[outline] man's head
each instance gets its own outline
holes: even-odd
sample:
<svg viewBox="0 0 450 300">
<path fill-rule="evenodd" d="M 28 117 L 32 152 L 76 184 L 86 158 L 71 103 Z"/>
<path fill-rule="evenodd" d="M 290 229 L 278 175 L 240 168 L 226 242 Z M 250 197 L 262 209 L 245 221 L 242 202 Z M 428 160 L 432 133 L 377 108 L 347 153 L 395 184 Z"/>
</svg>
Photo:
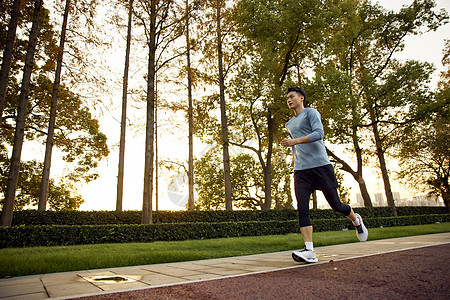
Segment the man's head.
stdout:
<svg viewBox="0 0 450 300">
<path fill-rule="evenodd" d="M 289 89 L 288 87 L 287 94 L 289 94 L 291 92 L 296 92 L 299 96 L 303 96 L 304 97 L 303 100 L 306 100 L 306 94 L 304 90 L 302 88 L 298 87 L 290 87 Z"/>
<path fill-rule="evenodd" d="M 304 103 L 306 98 L 306 94 L 302 88 L 296 87 L 289 87 L 287 91 L 287 103 L 289 107 L 290 108 L 295 110 L 297 107 L 301 107 L 301 110 L 304 106 Z"/>
</svg>

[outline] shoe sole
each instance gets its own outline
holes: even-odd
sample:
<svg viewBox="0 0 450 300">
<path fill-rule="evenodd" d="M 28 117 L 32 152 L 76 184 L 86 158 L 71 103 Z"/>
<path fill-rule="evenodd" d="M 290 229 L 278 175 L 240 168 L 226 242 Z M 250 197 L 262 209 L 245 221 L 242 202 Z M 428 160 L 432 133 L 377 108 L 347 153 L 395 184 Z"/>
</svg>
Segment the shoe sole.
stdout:
<svg viewBox="0 0 450 300">
<path fill-rule="evenodd" d="M 318 260 L 317 258 L 314 260 L 307 260 L 293 253 L 292 252 L 292 257 L 294 261 L 299 262 L 311 263 L 315 263 L 319 261 Z"/>
<path fill-rule="evenodd" d="M 292 257 L 294 261 L 299 262 L 306 262 L 304 259 L 299 256 L 298 256 L 293 253 L 292 252 Z"/>
</svg>

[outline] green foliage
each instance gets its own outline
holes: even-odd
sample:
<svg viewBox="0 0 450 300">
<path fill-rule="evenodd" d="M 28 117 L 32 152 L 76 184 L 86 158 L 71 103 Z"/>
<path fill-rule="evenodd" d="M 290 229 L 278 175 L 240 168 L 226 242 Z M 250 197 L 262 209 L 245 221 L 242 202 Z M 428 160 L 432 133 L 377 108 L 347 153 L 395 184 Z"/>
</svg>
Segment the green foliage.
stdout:
<svg viewBox="0 0 450 300">
<path fill-rule="evenodd" d="M 250 154 L 242 153 L 232 158 L 232 166 L 231 177 L 233 192 L 233 203 L 237 208 L 250 209 L 255 209 L 262 206 L 262 198 L 261 200 L 262 187 L 261 182 L 263 182 L 263 175 L 255 161 L 255 159 Z"/>
<path fill-rule="evenodd" d="M 268 0 L 258 1 L 243 0 L 237 2 L 237 8 L 235 17 L 238 24 L 238 31 L 247 37 L 250 46 L 260 59 L 252 61 L 261 67 L 261 71 L 274 87 L 282 86 L 290 67 L 303 67 L 307 58 L 329 34 L 328 30 L 329 22 L 333 20 L 329 9 L 333 4 L 318 0 L 297 1 L 293 0 L 272 1 Z"/>
<path fill-rule="evenodd" d="M 350 189 L 343 184 L 343 174 L 335 165 L 334 167 L 336 178 L 339 184 L 338 188 L 337 188 L 339 196 L 340 201 L 344 203 L 350 204 L 351 199 L 350 198 Z"/>
<path fill-rule="evenodd" d="M 372 6 L 366 2 L 359 3 L 348 1 L 339 6 L 340 12 L 347 11 L 335 23 L 333 29 L 334 33 L 323 53 L 327 60 L 321 56 L 316 64 L 314 81 L 307 84 L 307 89 L 311 91 L 311 98 L 323 115 L 326 137 L 332 142 L 355 144 L 367 139 L 367 133 L 364 133 L 364 128 L 371 128 L 370 124 L 378 124 L 382 139 L 386 140 L 382 150 L 388 149 L 395 138 L 395 131 L 403 124 L 410 122 L 415 116 L 414 112 L 417 107 L 429 98 L 429 88 L 427 84 L 434 69 L 430 64 L 411 61 L 401 63 L 392 59 L 392 54 L 402 50 L 405 36 L 419 33 L 422 25 L 431 29 L 442 24 L 448 16 L 442 12 L 434 12 L 430 1 L 421 1 L 396 13 L 386 11 L 376 5 Z M 363 116 L 370 116 L 372 111 L 377 119 L 367 119 Z"/>
<path fill-rule="evenodd" d="M 39 201 L 40 184 L 42 175 L 43 163 L 35 160 L 30 161 L 21 161 L 19 179 L 16 194 L 16 199 L 14 205 L 14 210 L 21 210 L 28 206 L 36 206 Z M 67 186 L 63 183 L 57 184 L 51 178 L 49 184 L 48 202 L 50 210 L 69 210 L 78 209 L 84 201 L 82 197 L 73 192 L 71 188 Z M 7 155 L 6 151 L 0 151 L 0 194 L 5 194 L 7 185 L 9 166 L 9 158 Z M 2 197 L 0 201 L 0 208 L 4 207 L 3 206 L 4 197 Z"/>
<path fill-rule="evenodd" d="M 90 113 L 89 109 L 79 96 L 62 83 L 59 88 L 58 110 L 56 119 L 54 144 L 62 153 L 64 160 L 70 164 L 69 171 L 58 185 L 50 179 L 48 200 L 50 209 L 58 210 L 65 209 L 78 209 L 83 200 L 77 193 L 74 182 L 95 180 L 98 176 L 95 171 L 99 161 L 109 154 L 105 136 L 100 130 L 98 122 Z M 25 143 L 41 143 L 44 150 L 50 111 L 50 105 L 53 88 L 54 71 L 58 48 L 57 37 L 50 18 L 50 13 L 47 8 L 43 8 L 41 16 L 40 26 L 33 70 L 25 130 Z M 21 87 L 19 81 L 23 66 L 28 36 L 26 32 L 33 12 L 34 1 L 24 1 L 15 46 L 3 117 L 0 129 L 0 146 L 2 150 L 0 165 L 0 193 L 5 194 L 9 167 L 9 155 L 6 150 L 12 145 L 17 114 L 18 101 Z M 43 164 L 38 160 L 22 161 L 16 201 L 14 209 L 22 209 L 27 205 L 36 205 L 39 197 L 39 188 Z M 0 21 L 2 27 L 7 26 L 8 19 L 3 17 Z M 6 2 L 0 9 L 7 10 Z M 5 43 L 3 41 L 0 48 L 3 50 Z M 4 41 L 5 36 L 1 34 L 0 39 Z M 78 9 L 85 4 L 80 2 Z M 94 0 L 91 4 L 96 5 Z"/>
<path fill-rule="evenodd" d="M 23 210 L 15 212 L 14 215 L 12 226 L 51 225 L 75 225 L 140 224 L 141 218 L 141 211 L 125 211 L 121 212 L 113 211 L 76 211 L 72 210 L 54 211 Z M 283 209 L 279 210 L 240 210 L 232 211 L 218 210 L 214 211 L 210 210 L 198 211 L 158 211 L 154 212 L 154 217 L 155 223 L 181 223 L 210 222 L 214 223 L 221 222 L 238 222 L 261 221 L 270 221 L 274 220 L 279 221 L 297 220 L 298 216 L 296 210 L 292 209 Z M 397 207 L 399 216 L 442 214 L 447 214 L 446 207 L 427 207 Z M 391 210 L 387 207 L 374 207 L 372 208 L 354 208 L 354 211 L 367 218 L 391 217 Z M 342 215 L 330 209 L 310 209 L 310 215 L 312 219 L 341 219 Z"/>
<path fill-rule="evenodd" d="M 224 186 L 224 180 L 222 167 L 218 149 L 212 148 L 199 159 L 194 160 L 194 165 L 196 185 L 196 190 L 198 195 L 198 199 L 195 204 L 196 209 L 210 210 L 213 209 L 225 209 L 224 193 L 225 195 Z"/>
<path fill-rule="evenodd" d="M 199 61 L 202 67 L 198 75 L 205 83 L 209 84 L 218 85 L 218 68 L 217 64 L 218 54 L 217 28 L 218 20 L 217 12 L 220 7 L 220 22 L 222 57 L 222 61 L 224 73 L 224 79 L 226 82 L 233 68 L 243 57 L 247 49 L 244 47 L 242 38 L 235 30 L 236 25 L 234 20 L 236 1 L 229 0 L 223 1 L 199 1 L 193 4 L 202 12 L 196 18 L 196 34 L 198 38 L 198 46 L 196 50 L 202 50 Z"/>
<path fill-rule="evenodd" d="M 273 203 L 270 207 L 276 210 L 293 209 L 293 202 L 291 190 L 291 181 L 292 177 L 291 168 L 287 166 L 284 152 L 280 148 L 276 148 L 275 154 L 271 164 L 272 168 L 271 181 L 271 191 Z"/>
<path fill-rule="evenodd" d="M 108 155 L 109 151 L 106 141 L 106 137 L 100 130 L 98 121 L 93 118 L 87 107 L 83 105 L 80 97 L 67 90 L 64 86 L 61 86 L 59 96 L 59 112 L 56 122 L 56 130 L 54 138 L 54 145 L 61 150 L 65 161 L 71 164 L 70 172 L 66 174 L 58 186 L 51 179 L 48 201 L 51 209 L 77 209 L 83 201 L 80 196 L 70 196 L 77 193 L 72 184 L 81 181 L 89 182 L 96 179 L 98 175 L 95 171 L 99 161 Z M 48 122 L 50 96 L 52 89 L 52 83 L 50 79 L 44 76 L 39 76 L 32 90 L 34 97 L 30 99 L 33 103 L 27 118 L 26 135 L 26 141 L 37 141 L 45 145 L 46 133 L 45 133 Z M 33 205 L 38 202 L 39 190 L 43 164 L 35 160 L 27 162 L 23 161 L 19 181 L 18 202 L 15 209 L 21 209 L 28 204 Z M 6 187 L 9 167 L 9 157 L 5 150 L 2 154 L 0 178 L 2 194 L 6 191 Z M 2 128 L 2 134 L 0 141 L 5 149 L 12 143 L 13 124 L 4 122 Z M 9 92 L 8 97 L 17 97 L 20 91 L 16 85 L 17 90 Z"/>
<path fill-rule="evenodd" d="M 386 11 L 381 6 L 372 4 L 368 1 L 321 1 L 315 0 L 301 1 L 283 0 L 279 1 L 243 0 L 237 2 L 234 15 L 236 30 L 247 43 L 246 59 L 240 61 L 236 69 L 236 74 L 230 81 L 227 91 L 229 98 L 227 102 L 228 127 L 231 144 L 251 150 L 260 168 L 252 168 L 245 157 L 236 158 L 243 167 L 236 173 L 252 186 L 260 174 L 270 177 L 272 195 L 267 195 L 261 184 L 248 193 L 248 188 L 238 183 L 233 183 L 235 199 L 248 199 L 241 207 L 254 208 L 273 195 L 276 207 L 291 206 L 287 172 L 289 168 L 283 158 L 287 153 L 286 149 L 278 149 L 275 144 L 286 135 L 282 123 L 288 120 L 290 114 L 285 104 L 282 89 L 289 85 L 302 85 L 306 87 L 312 105 L 322 113 L 326 140 L 335 143 L 345 144 L 357 154 L 358 172 L 374 153 L 381 155 L 389 154 L 396 142 L 399 131 L 404 125 L 416 121 L 418 107 L 431 101 L 432 93 L 427 85 L 434 69 L 430 64 L 414 62 L 399 62 L 391 59 L 393 54 L 403 49 L 405 36 L 419 34 L 427 30 L 434 30 L 447 21 L 448 17 L 445 11 L 434 11 L 434 1 L 417 1 L 397 12 Z M 209 113 L 209 109 L 202 109 L 203 117 L 198 119 L 198 133 L 208 134 L 208 142 L 221 143 L 218 123 Z M 220 188 L 219 168 L 205 165 L 197 181 L 198 186 L 213 187 Z M 214 192 L 202 187 L 205 199 L 215 199 Z M 305 71 L 308 67 L 315 73 L 310 81 Z M 204 176 L 206 170 L 212 171 L 211 177 Z M 249 176 L 244 170 L 260 173 Z M 210 110 L 216 101 L 211 100 L 208 105 Z M 264 174 L 269 165 L 271 169 L 270 175 Z M 376 133 L 371 131 L 373 125 L 378 126 Z M 375 134 L 380 143 L 373 144 Z M 341 195 L 345 200 L 346 191 L 342 190 Z M 215 194 L 222 194 L 218 188 Z M 264 183 L 263 176 L 259 182 Z M 248 146 L 252 143 L 258 146 Z"/>
<path fill-rule="evenodd" d="M 296 229 L 298 225 L 295 221 L 287 222 L 267 221 L 269 222 L 251 222 L 197 223 L 155 224 L 157 225 L 95 225 L 73 226 L 56 225 L 50 226 L 22 226 L 6 228 L 1 228 L 0 233 L 1 239 L 0 248 L 11 247 L 38 246 L 72 245 L 83 244 L 137 242 L 172 241 L 191 239 L 204 239 L 228 237 L 279 234 L 291 232 Z"/>
<path fill-rule="evenodd" d="M 219 94 L 214 94 L 209 96 L 205 96 L 201 101 L 195 101 L 194 106 L 196 108 L 193 112 L 193 131 L 195 135 L 199 138 L 205 143 L 214 144 L 220 144 L 220 135 L 221 137 L 220 129 L 221 131 L 220 123 L 216 115 L 212 112 L 216 112 L 219 106 Z"/>
<path fill-rule="evenodd" d="M 384 182 L 389 182 L 389 172 L 385 162 L 385 157 L 393 153 L 403 129 L 419 120 L 421 107 L 430 105 L 433 101 L 433 94 L 430 90 L 429 83 L 434 68 L 429 64 L 412 61 L 399 62 L 392 58 L 394 54 L 403 50 L 406 36 L 419 34 L 427 30 L 434 30 L 449 20 L 446 11 L 434 11 L 434 1 L 415 1 L 411 5 L 403 7 L 399 12 L 386 11 L 378 5 L 373 5 L 366 1 L 343 1 L 333 7 L 338 14 L 331 28 L 332 36 L 318 52 L 314 58 L 315 64 L 314 77 L 305 85 L 310 94 L 310 99 L 322 114 L 325 129 L 326 139 L 333 143 L 347 144 L 347 149 L 354 152 L 358 163 L 357 170 L 362 174 L 362 169 L 371 157 L 377 156 Z M 344 170 L 352 173 L 356 180 L 360 180 L 356 172 L 348 167 Z M 390 205 L 394 204 L 389 200 Z"/>
<path fill-rule="evenodd" d="M 230 160 L 231 170 L 231 181 L 233 196 L 233 205 L 238 208 L 247 209 L 254 209 L 261 208 L 264 204 L 265 199 L 264 188 L 264 176 L 261 166 L 252 154 L 246 152 L 231 156 Z M 221 155 L 218 148 L 212 148 L 203 156 L 194 162 L 194 167 L 196 174 L 196 187 L 198 198 L 195 205 L 198 210 L 224 209 L 224 196 L 223 171 L 221 161 Z M 285 163 L 280 163 L 283 164 L 276 169 L 276 164 L 272 170 L 272 185 L 275 202 L 274 206 L 279 209 L 286 208 L 292 208 L 292 198 L 290 195 L 290 175 Z"/>
<path fill-rule="evenodd" d="M 443 64 L 448 68 L 447 72 L 442 72 L 439 87 L 436 94 L 425 101 L 419 96 L 417 109 L 415 111 L 417 121 L 409 124 L 403 128 L 402 133 L 397 141 L 396 156 L 400 159 L 401 165 L 401 169 L 397 176 L 402 179 L 414 189 L 425 190 L 430 193 L 428 194 L 442 197 L 446 206 L 450 210 L 450 190 L 449 186 L 450 168 L 450 92 L 449 78 L 450 62 L 448 58 L 450 54 L 450 42 L 447 40 L 447 45 L 444 51 Z"/>
<path fill-rule="evenodd" d="M 449 179 L 450 171 L 449 167 L 450 151 L 450 124 L 449 120 L 437 119 L 427 124 L 425 123 L 416 123 L 414 127 L 408 128 L 402 136 L 398 155 L 401 162 L 401 170 L 397 175 L 407 182 L 415 184 L 410 184 L 413 188 L 427 190 L 434 195 L 441 196 L 448 207 L 450 198 Z"/>
<path fill-rule="evenodd" d="M 107 243 L 119 243 L 190 240 L 197 239 L 206 239 L 249 236 L 278 235 L 298 232 L 298 220 L 289 221 L 264 221 L 205 223 L 200 222 L 194 223 L 170 223 L 150 225 L 82 225 L 78 226 L 56 225 L 4 227 L 0 228 L 0 248 L 42 246 L 73 245 Z M 430 224 L 438 222 L 450 222 L 450 214 L 441 214 L 437 215 L 421 215 L 397 217 L 373 218 L 365 218 L 364 220 L 368 227 L 380 227 L 403 226 L 423 224 Z M 351 229 L 355 227 L 346 219 L 341 217 L 340 219 L 320 219 L 312 221 L 315 232 L 341 230 L 345 228 Z"/>
</svg>

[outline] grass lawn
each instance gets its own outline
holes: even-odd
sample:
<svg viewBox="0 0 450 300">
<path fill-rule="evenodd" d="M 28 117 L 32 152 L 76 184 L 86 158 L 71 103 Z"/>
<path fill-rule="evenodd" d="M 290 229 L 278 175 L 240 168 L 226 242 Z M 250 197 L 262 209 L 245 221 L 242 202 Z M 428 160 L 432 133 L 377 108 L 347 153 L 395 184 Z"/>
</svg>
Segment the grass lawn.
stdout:
<svg viewBox="0 0 450 300">
<path fill-rule="evenodd" d="M 91 269 L 164 263 L 246 255 L 298 249 L 304 247 L 300 234 L 287 234 L 289 235 L 229 238 L 205 240 L 194 240 L 170 242 L 137 243 L 117 244 L 105 244 L 70 246 L 15 248 L 0 249 L 0 278 L 7 276 L 18 276 Z M 450 223 L 398 227 L 376 228 L 369 228 L 369 240 L 374 240 L 435 233 L 450 232 Z M 318 232 L 314 234 L 314 245 L 317 247 L 321 246 L 357 242 L 356 234 L 352 231 Z"/>
</svg>

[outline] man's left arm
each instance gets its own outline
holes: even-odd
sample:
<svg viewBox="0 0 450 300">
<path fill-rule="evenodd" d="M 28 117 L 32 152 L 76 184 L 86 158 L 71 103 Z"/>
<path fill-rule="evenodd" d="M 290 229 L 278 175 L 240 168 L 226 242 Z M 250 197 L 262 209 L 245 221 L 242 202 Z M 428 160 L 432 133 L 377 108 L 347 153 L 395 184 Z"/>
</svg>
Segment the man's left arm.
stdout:
<svg viewBox="0 0 450 300">
<path fill-rule="evenodd" d="M 323 139 L 324 134 L 323 125 L 321 121 L 321 116 L 319 112 L 315 109 L 308 111 L 310 112 L 308 116 L 309 118 L 312 131 L 311 133 L 306 136 L 308 137 L 310 142 L 314 142 Z"/>
</svg>

